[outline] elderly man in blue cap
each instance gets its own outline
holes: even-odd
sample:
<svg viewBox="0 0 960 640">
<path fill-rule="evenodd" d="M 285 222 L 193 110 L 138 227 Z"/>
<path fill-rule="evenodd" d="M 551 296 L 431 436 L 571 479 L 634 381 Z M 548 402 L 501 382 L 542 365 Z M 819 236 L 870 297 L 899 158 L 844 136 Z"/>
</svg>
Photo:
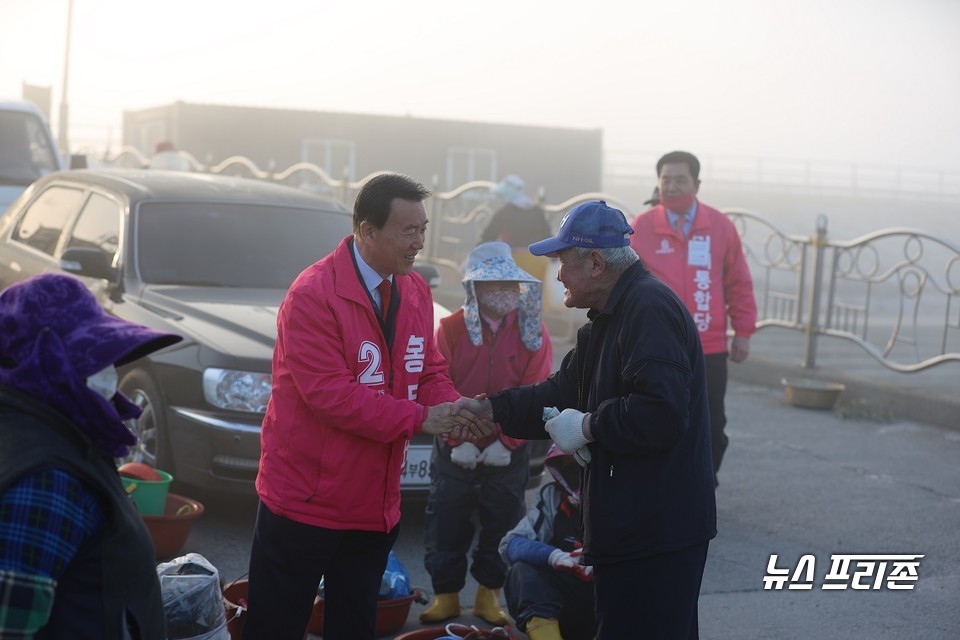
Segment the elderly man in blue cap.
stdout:
<svg viewBox="0 0 960 640">
<path fill-rule="evenodd" d="M 559 258 L 558 280 L 564 285 L 565 306 L 588 309 L 589 322 L 578 331 L 576 346 L 565 356 L 559 370 L 542 383 L 509 389 L 465 403 L 467 408 L 500 424 L 505 435 L 528 439 L 551 437 L 561 450 L 574 454 L 583 467 L 583 563 L 594 567 L 599 640 L 634 637 L 698 638 L 698 597 L 710 539 L 716 536 L 716 511 L 703 355 L 697 330 L 686 307 L 666 285 L 651 275 L 628 244 L 632 231 L 623 214 L 600 200 L 579 204 L 565 216 L 555 236 L 529 245 L 532 254 Z"/>
</svg>

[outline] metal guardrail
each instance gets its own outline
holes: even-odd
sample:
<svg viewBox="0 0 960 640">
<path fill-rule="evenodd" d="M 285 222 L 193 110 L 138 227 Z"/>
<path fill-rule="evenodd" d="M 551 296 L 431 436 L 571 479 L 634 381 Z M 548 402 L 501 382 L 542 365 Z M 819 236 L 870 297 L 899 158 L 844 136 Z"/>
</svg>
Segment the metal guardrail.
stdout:
<svg viewBox="0 0 960 640">
<path fill-rule="evenodd" d="M 960 245 L 919 230 L 904 228 L 883 229 L 848 241 L 830 240 L 827 233 L 827 217 L 819 216 L 813 236 L 791 234 L 755 212 L 730 207 L 722 210 L 736 225 L 753 278 L 758 307 L 758 330 L 775 325 L 805 333 L 802 367 L 816 367 L 818 336 L 831 336 L 854 342 L 886 368 L 903 373 L 917 372 L 949 361 L 960 361 Z M 426 202 L 431 223 L 421 259 L 459 272 L 462 264 L 496 205 L 489 191 L 495 182 L 473 181 L 446 192 L 438 191 L 439 177 L 433 177 L 433 194 Z M 196 171 L 242 176 L 282 183 L 324 193 L 351 208 L 357 190 L 377 172 L 356 181 L 334 178 L 315 165 L 300 162 L 280 172 L 259 169 L 250 159 L 235 155 L 214 166 L 205 166 L 183 151 Z M 635 214 L 615 195 L 594 192 L 581 194 L 557 204 L 541 203 L 555 230 L 568 210 L 583 202 L 600 198 L 621 209 L 629 219 Z M 565 325 L 571 337 L 584 317 L 555 303 L 544 305 L 547 317 Z M 109 161 L 116 166 L 148 166 L 148 159 L 133 148 L 126 148 Z"/>
<path fill-rule="evenodd" d="M 702 154 L 703 175 L 709 175 L 710 185 L 764 192 L 790 193 L 848 197 L 866 196 L 910 200 L 953 202 L 960 201 L 960 171 L 953 169 L 845 162 L 810 159 L 743 156 L 728 154 Z M 634 147 L 616 146 L 604 149 L 604 184 L 646 184 L 661 153 Z M 123 166 L 147 166 L 148 160 L 137 148 L 126 146 L 112 156 L 104 150 L 104 162 L 114 165 L 117 158 L 125 158 Z M 340 182 L 313 164 L 300 163 L 287 169 L 316 175 L 315 184 Z M 87 136 L 90 149 L 111 148 L 108 142 L 104 148 L 103 135 Z M 271 172 L 253 167 L 248 175 L 261 178 Z M 203 164 L 183 151 L 197 170 L 209 170 Z M 110 126 L 94 125 L 88 128 L 109 132 Z M 309 176 L 290 176 L 302 181 L 309 181 Z M 219 167 L 236 160 L 238 156 L 220 163 Z"/>
<path fill-rule="evenodd" d="M 709 184 L 757 191 L 849 197 L 876 197 L 912 200 L 954 202 L 960 200 L 960 171 L 933 167 L 912 167 L 865 163 L 838 162 L 819 160 L 705 154 L 700 157 L 703 166 L 701 174 L 709 176 Z M 605 149 L 605 178 L 614 182 L 636 183 L 650 177 L 656 162 L 661 154 L 632 148 L 623 147 Z"/>
<path fill-rule="evenodd" d="M 848 241 L 829 240 L 826 216 L 819 216 L 815 235 L 808 237 L 789 234 L 755 213 L 739 209 L 724 209 L 738 229 L 753 277 L 758 306 L 758 329 L 776 325 L 805 333 L 802 367 L 816 366 L 818 336 L 830 336 L 854 342 L 886 368 L 903 373 L 917 372 L 950 361 L 960 361 L 960 245 L 919 230 L 904 228 L 883 229 Z"/>
</svg>

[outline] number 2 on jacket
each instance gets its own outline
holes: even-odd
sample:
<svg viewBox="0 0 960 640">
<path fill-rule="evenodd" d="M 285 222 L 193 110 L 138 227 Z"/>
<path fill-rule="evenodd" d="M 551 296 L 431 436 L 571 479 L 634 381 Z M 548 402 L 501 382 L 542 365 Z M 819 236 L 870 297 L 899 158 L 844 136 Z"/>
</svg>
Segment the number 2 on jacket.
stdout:
<svg viewBox="0 0 960 640">
<path fill-rule="evenodd" d="M 359 363 L 368 363 L 362 372 L 358 375 L 358 383 L 368 385 L 382 385 L 384 382 L 384 376 L 381 366 L 381 354 L 378 346 L 371 342 L 365 341 L 360 345 L 358 359 Z"/>
</svg>

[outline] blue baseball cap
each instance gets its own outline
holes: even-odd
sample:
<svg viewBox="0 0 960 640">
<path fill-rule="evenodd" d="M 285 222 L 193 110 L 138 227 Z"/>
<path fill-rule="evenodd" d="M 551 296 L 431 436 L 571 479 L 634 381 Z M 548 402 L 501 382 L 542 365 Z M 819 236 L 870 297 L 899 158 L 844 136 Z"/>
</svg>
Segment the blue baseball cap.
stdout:
<svg viewBox="0 0 960 640">
<path fill-rule="evenodd" d="M 534 255 L 546 255 L 572 247 L 607 248 L 626 246 L 630 244 L 629 236 L 633 231 L 622 212 L 607 205 L 603 200 L 582 203 L 569 211 L 562 220 L 556 236 L 529 245 L 528 249 Z"/>
</svg>

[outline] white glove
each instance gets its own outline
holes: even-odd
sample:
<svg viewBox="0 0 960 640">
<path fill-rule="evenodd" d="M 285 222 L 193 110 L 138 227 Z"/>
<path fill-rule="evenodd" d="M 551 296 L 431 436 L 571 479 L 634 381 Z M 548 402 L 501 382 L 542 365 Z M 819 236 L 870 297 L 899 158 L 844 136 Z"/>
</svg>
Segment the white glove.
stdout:
<svg viewBox="0 0 960 640">
<path fill-rule="evenodd" d="M 480 450 L 473 444 L 469 442 L 465 442 L 452 448 L 451 453 L 451 461 L 455 464 L 465 469 L 475 469 L 477 465 L 480 454 Z"/>
<path fill-rule="evenodd" d="M 583 446 L 574 451 L 572 455 L 580 466 L 584 468 L 590 463 L 592 458 L 589 449 L 585 446 Z M 542 415 L 542 419 L 546 422 L 560 415 L 559 410 L 555 407 L 544 407 Z"/>
<path fill-rule="evenodd" d="M 574 572 L 575 568 L 578 564 L 578 560 L 573 557 L 570 553 L 557 548 L 550 553 L 548 560 L 549 565 L 553 568 L 559 571 Z"/>
<path fill-rule="evenodd" d="M 558 416 L 547 421 L 545 427 L 550 436 L 559 448 L 566 453 L 572 453 L 584 446 L 589 442 L 583 434 L 583 426 L 584 417 L 588 414 L 572 409 L 564 409 Z"/>
<path fill-rule="evenodd" d="M 594 567 L 581 564 L 580 562 L 583 552 L 582 547 L 578 547 L 571 552 L 570 553 L 572 559 L 577 562 L 575 576 L 582 581 L 591 581 L 593 578 Z"/>
<path fill-rule="evenodd" d="M 504 467 L 510 464 L 512 456 L 512 452 L 498 439 L 482 451 L 477 460 L 478 463 L 494 467 Z"/>
<path fill-rule="evenodd" d="M 580 557 L 582 553 L 582 549 L 577 549 L 570 553 L 562 551 L 558 548 L 551 552 L 548 561 L 551 567 L 560 572 L 569 573 L 573 575 L 582 581 L 591 581 L 593 578 L 593 567 L 580 565 Z"/>
<path fill-rule="evenodd" d="M 583 468 L 584 468 L 591 462 L 592 458 L 589 448 L 586 446 L 584 446 L 579 448 L 573 452 L 573 456 L 578 464 Z"/>
</svg>

